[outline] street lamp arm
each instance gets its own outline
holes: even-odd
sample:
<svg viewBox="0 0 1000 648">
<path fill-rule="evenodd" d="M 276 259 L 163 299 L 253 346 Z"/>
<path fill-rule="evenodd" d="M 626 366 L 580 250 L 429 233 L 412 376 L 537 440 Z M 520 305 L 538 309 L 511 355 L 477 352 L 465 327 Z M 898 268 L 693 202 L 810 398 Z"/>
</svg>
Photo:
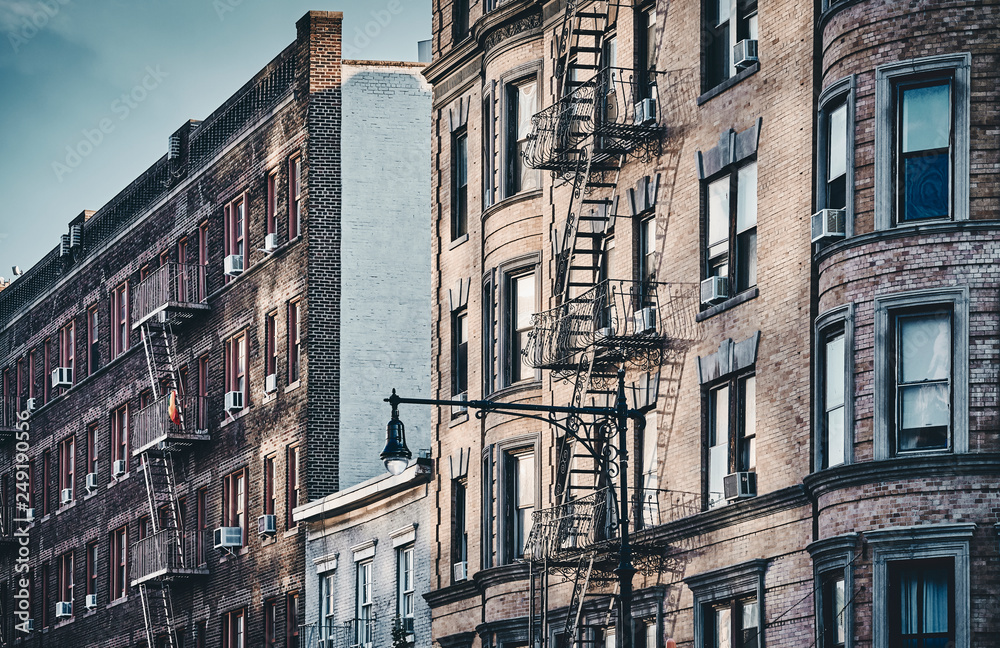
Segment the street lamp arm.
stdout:
<svg viewBox="0 0 1000 648">
<path fill-rule="evenodd" d="M 487 400 L 473 400 L 467 401 L 459 400 L 437 399 L 406 398 L 398 396 L 393 389 L 393 395 L 383 400 L 395 406 L 402 404 L 411 404 L 468 407 L 474 409 L 500 413 L 517 412 L 563 413 L 581 415 L 614 416 L 618 414 L 615 407 L 578 407 L 541 405 L 510 403 L 499 403 Z M 629 410 L 628 414 L 632 416 L 633 410 Z"/>
</svg>

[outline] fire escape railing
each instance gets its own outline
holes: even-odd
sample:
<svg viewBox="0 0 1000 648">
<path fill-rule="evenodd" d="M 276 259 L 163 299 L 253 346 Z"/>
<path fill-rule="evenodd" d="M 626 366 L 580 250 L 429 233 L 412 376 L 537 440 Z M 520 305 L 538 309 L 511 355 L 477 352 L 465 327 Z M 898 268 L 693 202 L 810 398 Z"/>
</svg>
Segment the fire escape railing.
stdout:
<svg viewBox="0 0 1000 648">
<path fill-rule="evenodd" d="M 535 368 L 560 369 L 575 366 L 574 356 L 578 353 L 596 347 L 624 349 L 653 347 L 663 343 L 667 338 L 688 339 L 693 333 L 693 313 L 697 298 L 696 285 L 616 280 L 605 280 L 578 297 L 566 301 L 554 308 L 534 315 L 532 319 L 532 329 L 524 354 Z"/>
<path fill-rule="evenodd" d="M 136 327 L 156 313 L 165 309 L 193 309 L 204 308 L 204 301 L 207 294 L 206 287 L 206 265 L 169 262 L 157 268 L 148 276 L 138 284 L 132 297 L 133 327 Z"/>
<path fill-rule="evenodd" d="M 208 572 L 203 568 L 198 567 L 204 563 L 204 556 L 198 556 L 199 545 L 194 538 L 173 529 L 163 529 L 137 541 L 131 548 L 131 577 L 134 585 L 153 578 L 169 578 Z"/>
<path fill-rule="evenodd" d="M 346 648 L 371 648 L 375 645 L 376 627 L 377 618 L 373 616 L 369 618 L 357 618 L 345 620 L 343 623 L 342 647 Z"/>
<path fill-rule="evenodd" d="M 650 141 L 658 139 L 663 130 L 656 112 L 658 105 L 658 87 L 654 84 L 640 84 L 635 78 L 634 71 L 626 68 L 604 68 L 592 78 L 579 84 L 552 105 L 536 113 L 532 118 L 532 127 L 524 154 L 525 162 L 533 168 L 564 172 L 572 170 L 578 164 L 581 145 L 590 135 L 598 137 L 596 154 L 628 153 Z"/>
<path fill-rule="evenodd" d="M 133 418 L 132 435 L 131 439 L 133 454 L 137 455 L 154 444 L 162 442 L 200 440 L 208 435 L 208 415 L 207 398 L 200 396 L 176 396 L 175 401 L 176 412 L 171 419 L 171 394 L 169 393 L 139 410 Z"/>
</svg>

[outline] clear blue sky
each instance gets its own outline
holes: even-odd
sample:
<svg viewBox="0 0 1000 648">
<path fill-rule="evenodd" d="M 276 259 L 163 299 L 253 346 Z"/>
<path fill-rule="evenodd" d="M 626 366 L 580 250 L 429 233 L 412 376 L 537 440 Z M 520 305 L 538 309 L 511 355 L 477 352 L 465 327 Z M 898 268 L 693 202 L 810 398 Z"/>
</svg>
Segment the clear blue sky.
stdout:
<svg viewBox="0 0 1000 648">
<path fill-rule="evenodd" d="M 58 243 L 70 220 L 85 209 L 98 209 L 166 151 L 167 138 L 187 119 L 203 119 L 295 38 L 295 22 L 309 10 L 344 11 L 344 58 L 416 61 L 417 41 L 431 38 L 431 0 L 0 0 L 0 242 L 0 276 L 10 278 L 12 264 L 27 270 Z M 67 146 L 88 154 L 67 159 Z M 98 133 L 103 119 L 108 133 Z M 134 90 L 145 82 L 145 92 Z"/>
</svg>

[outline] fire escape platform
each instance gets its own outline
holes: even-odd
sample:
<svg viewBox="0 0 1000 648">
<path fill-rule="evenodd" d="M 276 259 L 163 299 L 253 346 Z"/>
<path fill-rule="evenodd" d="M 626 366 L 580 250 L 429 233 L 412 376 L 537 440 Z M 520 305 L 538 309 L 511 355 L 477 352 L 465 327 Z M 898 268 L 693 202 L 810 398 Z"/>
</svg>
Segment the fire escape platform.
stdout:
<svg viewBox="0 0 1000 648">
<path fill-rule="evenodd" d="M 167 262 L 154 270 L 137 285 L 132 301 L 133 330 L 153 320 L 161 324 L 180 324 L 203 312 L 211 309 L 204 299 L 207 294 L 206 269 L 204 265 Z"/>
<path fill-rule="evenodd" d="M 193 537 L 180 536 L 176 530 L 164 529 L 139 540 L 131 546 L 131 585 L 135 587 L 145 583 L 151 585 L 208 575 L 209 571 L 207 565 L 197 555 L 198 546 Z"/>
<path fill-rule="evenodd" d="M 210 311 L 210 306 L 205 303 L 179 302 L 170 301 L 162 304 L 135 321 L 132 325 L 133 330 L 137 329 L 147 322 L 156 319 L 157 323 L 169 323 L 175 325 L 181 324 L 193 318 L 202 312 Z"/>
<path fill-rule="evenodd" d="M 149 450 L 172 449 L 209 441 L 211 437 L 208 430 L 207 407 L 207 399 L 199 396 L 177 396 L 174 401 L 175 410 L 174 417 L 180 422 L 175 422 L 171 416 L 171 395 L 167 394 L 138 411 L 133 419 L 131 444 L 133 456 L 137 457 Z"/>
</svg>

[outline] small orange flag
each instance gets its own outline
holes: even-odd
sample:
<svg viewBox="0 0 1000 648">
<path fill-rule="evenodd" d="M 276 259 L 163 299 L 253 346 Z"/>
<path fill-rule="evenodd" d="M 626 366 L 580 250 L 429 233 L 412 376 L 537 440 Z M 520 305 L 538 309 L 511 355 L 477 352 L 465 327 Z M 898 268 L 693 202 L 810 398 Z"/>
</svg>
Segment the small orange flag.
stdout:
<svg viewBox="0 0 1000 648">
<path fill-rule="evenodd" d="M 168 402 L 168 416 L 170 421 L 180 427 L 181 421 L 180 412 L 177 403 L 177 395 L 176 390 L 172 390 Z"/>
</svg>

